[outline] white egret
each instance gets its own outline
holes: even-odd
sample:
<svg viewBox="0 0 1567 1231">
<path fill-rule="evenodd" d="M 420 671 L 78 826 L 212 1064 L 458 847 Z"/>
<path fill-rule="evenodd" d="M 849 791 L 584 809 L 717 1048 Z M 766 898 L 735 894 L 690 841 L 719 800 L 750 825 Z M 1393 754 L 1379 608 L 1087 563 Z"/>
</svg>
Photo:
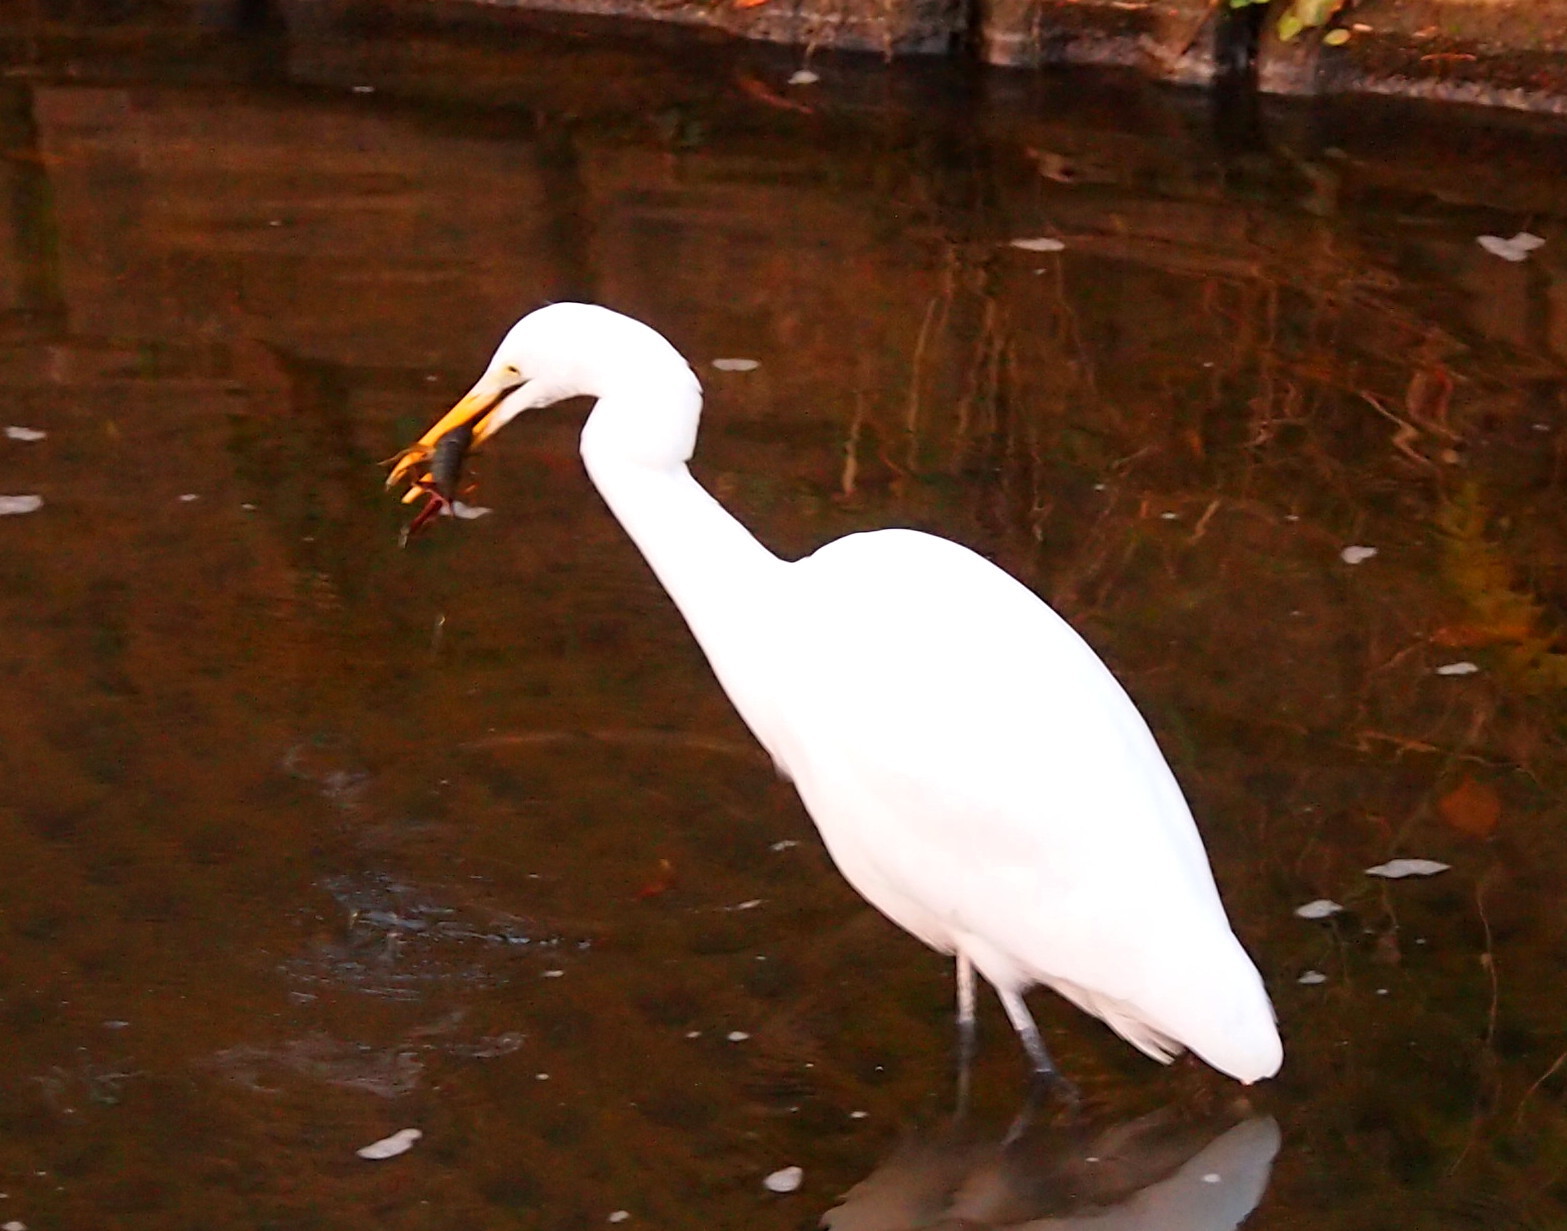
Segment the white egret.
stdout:
<svg viewBox="0 0 1567 1231">
<path fill-rule="evenodd" d="M 427 491 L 437 443 L 459 430 L 479 446 L 521 412 L 579 395 L 598 399 L 581 433 L 581 454 L 589 476 L 687 621 L 728 697 L 799 794 L 842 874 L 874 907 L 928 945 L 957 959 L 958 1020 L 966 1046 L 973 1037 L 975 970 L 995 988 L 1038 1073 L 1055 1071 L 1021 996 L 1033 984 L 1048 985 L 1156 1060 L 1167 1062 L 1185 1048 L 1244 1083 L 1274 1075 L 1283 1057 L 1272 1007 L 1256 968 L 1232 932 L 1187 803 L 1139 711 L 1092 649 L 1034 593 L 974 552 L 939 537 L 900 528 L 851 534 L 790 563 L 766 549 L 689 474 L 702 403 L 700 383 L 679 353 L 657 331 L 602 307 L 564 302 L 536 310 L 512 327 L 473 389 L 396 462 L 389 484 L 407 477 Z"/>
</svg>

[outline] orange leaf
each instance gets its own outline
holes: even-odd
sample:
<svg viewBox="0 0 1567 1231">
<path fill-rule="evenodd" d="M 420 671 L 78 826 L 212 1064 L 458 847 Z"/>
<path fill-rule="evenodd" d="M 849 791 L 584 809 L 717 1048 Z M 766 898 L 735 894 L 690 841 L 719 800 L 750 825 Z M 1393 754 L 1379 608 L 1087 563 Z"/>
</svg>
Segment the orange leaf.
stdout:
<svg viewBox="0 0 1567 1231">
<path fill-rule="evenodd" d="M 805 104 L 778 94 L 757 78 L 743 72 L 736 75 L 736 83 L 742 92 L 756 100 L 779 109 L 792 111 L 803 114 L 814 114 L 814 109 Z M 738 5 L 745 7 L 744 0 L 735 0 Z M 756 4 L 766 0 L 752 0 Z"/>
<path fill-rule="evenodd" d="M 1493 788 L 1466 776 L 1455 788 L 1437 802 L 1437 811 L 1446 824 L 1461 833 L 1476 838 L 1488 837 L 1495 829 L 1500 819 L 1502 803 Z"/>
</svg>

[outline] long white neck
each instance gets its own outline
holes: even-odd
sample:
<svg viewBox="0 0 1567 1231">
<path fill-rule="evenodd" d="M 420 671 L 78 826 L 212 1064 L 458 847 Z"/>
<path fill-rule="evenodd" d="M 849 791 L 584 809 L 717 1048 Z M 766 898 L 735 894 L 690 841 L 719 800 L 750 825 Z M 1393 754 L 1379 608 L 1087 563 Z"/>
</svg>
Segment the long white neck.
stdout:
<svg viewBox="0 0 1567 1231">
<path fill-rule="evenodd" d="M 619 432 L 622 419 L 649 410 L 605 397 L 597 404 L 582 432 L 581 452 L 590 477 L 617 520 L 623 526 L 681 612 L 722 681 L 732 652 L 745 653 L 742 640 L 761 632 L 757 612 L 769 603 L 768 591 L 785 563 L 765 548 L 693 478 L 683 460 L 628 451 Z"/>
</svg>

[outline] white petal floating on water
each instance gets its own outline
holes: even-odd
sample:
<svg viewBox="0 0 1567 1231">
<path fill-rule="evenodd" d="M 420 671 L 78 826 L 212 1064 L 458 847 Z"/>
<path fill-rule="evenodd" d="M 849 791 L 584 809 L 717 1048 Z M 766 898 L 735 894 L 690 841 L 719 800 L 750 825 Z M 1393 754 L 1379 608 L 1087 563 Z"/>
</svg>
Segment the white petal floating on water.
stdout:
<svg viewBox="0 0 1567 1231">
<path fill-rule="evenodd" d="M 1032 252 L 1062 252 L 1066 247 L 1064 241 L 1051 237 L 1030 237 L 1010 240 L 1010 246 L 1022 250 Z"/>
<path fill-rule="evenodd" d="M 781 852 L 799 845 L 798 840 L 788 839 L 784 839 L 772 843 L 769 848 L 771 852 Z"/>
<path fill-rule="evenodd" d="M 757 369 L 760 365 L 759 361 L 748 358 L 730 357 L 728 358 L 717 358 L 712 361 L 712 366 L 719 371 L 730 372 L 749 372 Z"/>
<path fill-rule="evenodd" d="M 739 1042 L 747 1040 L 750 1036 L 748 1032 L 736 1030 L 729 1032 L 726 1036 L 727 1040 L 731 1042 Z"/>
<path fill-rule="evenodd" d="M 607 1221 L 611 1223 L 619 1223 L 627 1221 L 630 1217 L 630 1212 L 622 1209 L 611 1212 L 608 1216 Z"/>
<path fill-rule="evenodd" d="M 36 511 L 42 507 L 43 501 L 41 496 L 34 494 L 25 495 L 0 495 L 0 516 L 25 514 Z"/>
<path fill-rule="evenodd" d="M 1315 970 L 1307 970 L 1299 976 L 1297 982 L 1303 985 L 1317 985 L 1327 982 L 1327 976 L 1322 972 Z"/>
<path fill-rule="evenodd" d="M 1344 548 L 1340 553 L 1341 560 L 1346 564 L 1357 565 L 1378 555 L 1378 549 L 1374 547 L 1358 545 L 1352 545 Z"/>
<path fill-rule="evenodd" d="M 1294 912 L 1296 916 L 1305 919 L 1320 919 L 1329 917 L 1340 912 L 1344 909 L 1340 904 L 1328 899 L 1318 899 L 1296 908 Z"/>
<path fill-rule="evenodd" d="M 1481 668 L 1475 663 L 1470 661 L 1458 661 L 1435 668 L 1435 673 L 1442 676 L 1462 676 L 1477 673 Z"/>
<path fill-rule="evenodd" d="M 820 79 L 819 74 L 807 69 L 801 69 L 794 72 L 788 80 L 789 85 L 809 85 L 818 83 Z"/>
<path fill-rule="evenodd" d="M 20 426 L 7 426 L 4 430 L 5 436 L 10 439 L 22 442 L 33 442 L 44 439 L 47 435 L 46 431 Z"/>
<path fill-rule="evenodd" d="M 1546 243 L 1543 238 L 1528 232 L 1519 232 L 1509 239 L 1491 235 L 1478 236 L 1477 241 L 1487 252 L 1511 262 L 1520 262 L 1526 259 L 1528 254 Z"/>
<path fill-rule="evenodd" d="M 423 1136 L 422 1131 L 416 1128 L 406 1128 L 357 1150 L 356 1154 L 361 1158 L 374 1161 L 389 1159 L 407 1152 Z"/>
<path fill-rule="evenodd" d="M 803 1178 L 803 1169 L 798 1166 L 789 1166 L 776 1171 L 764 1178 L 763 1184 L 769 1191 L 782 1194 L 796 1191 L 801 1185 Z"/>
<path fill-rule="evenodd" d="M 461 501 L 453 501 L 450 507 L 453 515 L 460 519 L 469 520 L 477 519 L 490 514 L 493 510 L 488 507 L 468 505 Z"/>
<path fill-rule="evenodd" d="M 1421 877 L 1435 875 L 1449 869 L 1451 865 L 1433 860 L 1416 858 L 1399 858 L 1367 869 L 1365 874 L 1390 879 L 1399 879 L 1416 876 Z"/>
<path fill-rule="evenodd" d="M 195 493 L 183 493 L 178 498 L 180 502 L 185 503 L 195 502 L 199 499 L 199 495 Z"/>
</svg>

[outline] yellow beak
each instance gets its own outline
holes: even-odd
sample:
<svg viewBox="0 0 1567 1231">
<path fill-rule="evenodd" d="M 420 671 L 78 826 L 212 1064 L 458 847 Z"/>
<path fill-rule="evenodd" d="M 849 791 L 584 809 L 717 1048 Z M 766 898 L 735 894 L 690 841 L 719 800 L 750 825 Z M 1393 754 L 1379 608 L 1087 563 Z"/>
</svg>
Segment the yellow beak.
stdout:
<svg viewBox="0 0 1567 1231">
<path fill-rule="evenodd" d="M 450 432 L 470 422 L 474 422 L 473 435 L 467 451 L 477 449 L 494 431 L 488 412 L 512 389 L 486 377 L 481 379 L 470 391 L 415 442 L 391 459 L 392 468 L 385 485 L 390 488 L 406 478 L 414 484 L 402 499 L 405 504 L 422 495 L 423 488 L 419 480 L 425 476 L 415 473 L 420 467 L 426 467 L 439 441 Z"/>
</svg>

